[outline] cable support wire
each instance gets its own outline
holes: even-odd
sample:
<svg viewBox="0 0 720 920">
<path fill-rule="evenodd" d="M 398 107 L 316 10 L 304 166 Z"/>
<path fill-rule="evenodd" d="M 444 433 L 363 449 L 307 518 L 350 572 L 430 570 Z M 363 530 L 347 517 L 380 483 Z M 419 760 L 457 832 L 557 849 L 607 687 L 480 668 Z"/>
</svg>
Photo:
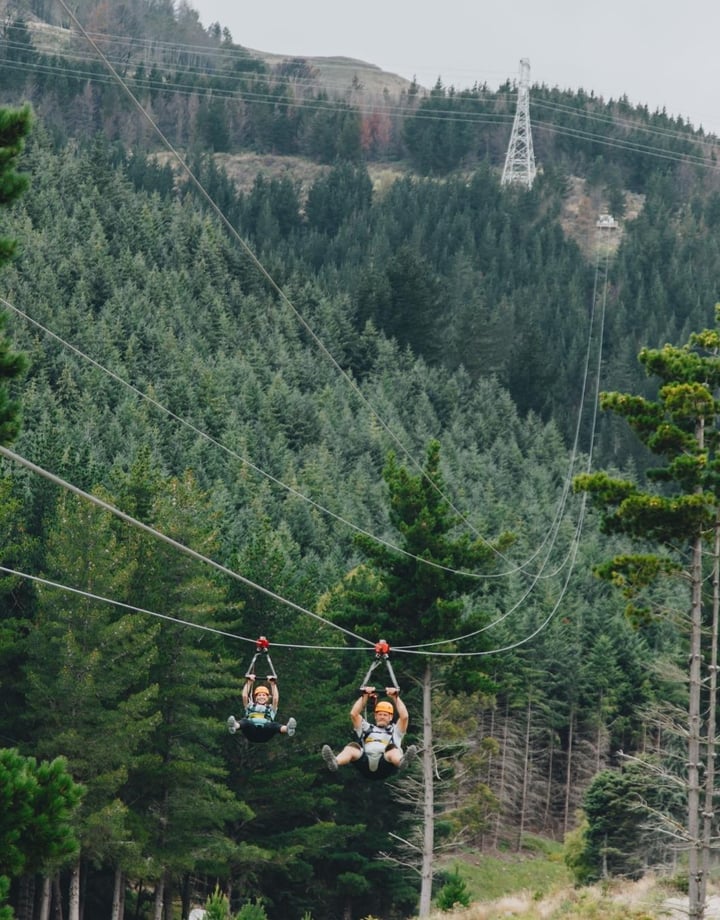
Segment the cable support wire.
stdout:
<svg viewBox="0 0 720 920">
<path fill-rule="evenodd" d="M 280 487 L 295 497 L 307 503 L 320 512 L 385 547 L 429 567 L 470 578 L 485 579 L 504 577 L 507 573 L 477 573 L 456 569 L 414 554 L 391 542 L 364 529 L 274 476 L 202 430 L 132 384 L 57 334 L 0 295 L 0 303 L 20 318 L 26 321 L 94 367 L 125 387 L 136 396 L 140 398 L 209 443 L 223 451 L 275 485 Z"/>
<path fill-rule="evenodd" d="M 535 99 L 531 100 L 533 107 L 615 125 L 658 137 L 673 138 L 710 147 L 709 156 L 713 154 L 713 142 L 708 139 L 690 137 L 680 130 L 640 124 L 619 116 L 597 112 L 580 112 L 570 105 Z M 160 47 L 173 50 L 178 54 L 193 54 L 212 60 L 234 54 L 231 49 L 209 49 L 202 46 L 164 43 L 151 40 L 133 39 L 85 31 L 85 35 L 90 42 L 112 43 L 131 50 L 146 47 L 154 52 Z M 295 90 L 302 88 L 315 89 L 318 83 L 311 77 L 307 78 L 274 74 L 259 74 L 246 71 L 237 73 L 228 72 L 221 74 L 225 80 L 246 81 L 253 78 L 260 82 L 264 79 L 271 81 L 273 86 L 283 86 Z M 415 111 L 412 117 L 473 122 L 494 120 L 498 125 L 512 120 L 512 114 L 492 113 L 460 113 L 455 110 L 434 109 L 430 112 Z M 227 97 L 235 96 L 234 91 L 146 79 L 137 82 L 138 86 L 156 91 Z M 302 99 L 278 100 L 277 96 L 242 90 L 242 100 L 274 105 L 283 104 L 293 107 L 336 108 L 336 102 L 316 100 L 310 103 Z M 360 112 L 383 112 L 405 118 L 408 106 L 395 106 L 379 101 L 367 107 L 354 103 Z M 52 52 L 55 57 L 72 61 L 93 61 L 92 57 L 79 51 L 58 51 L 53 47 Z M 486 96 L 491 102 L 505 96 L 509 99 L 516 95 L 514 91 L 503 93 L 474 88 L 473 92 L 478 100 Z M 42 72 L 53 72 L 51 67 L 27 61 L 17 63 L 9 62 L 5 65 L 19 70 L 38 69 Z M 201 77 L 208 77 L 207 66 L 183 64 L 183 72 Z M 161 74 L 163 66 L 173 76 L 177 67 L 171 62 L 153 61 L 153 68 Z M 109 54 L 105 56 L 107 64 L 113 67 L 127 68 L 128 59 L 126 54 L 112 62 Z M 577 129 L 564 129 L 534 120 L 533 124 L 574 136 Z M 107 83 L 95 73 L 77 70 L 74 74 Z M 240 60 L 259 60 L 248 53 L 239 49 L 235 52 Z M 27 50 L 21 43 L 8 42 L 8 47 L 17 46 L 18 50 Z M 335 87 L 338 94 L 346 93 L 347 86 L 343 84 Z M 651 153 L 653 148 L 639 145 L 638 149 Z M 332 63 L 323 63 L 323 70 L 332 69 Z M 715 168 L 713 163 L 700 159 L 701 163 Z M 325 80 L 323 86 L 333 89 L 333 84 Z M 678 154 L 677 159 L 692 155 Z M 303 60 L 296 57 L 291 61 Z"/>
<path fill-rule="evenodd" d="M 707 155 L 703 156 L 689 152 L 676 152 L 644 143 L 640 140 L 624 140 L 620 138 L 608 138 L 602 134 L 532 118 L 533 129 L 542 129 L 561 136 L 590 141 L 601 146 L 631 151 L 676 162 L 686 162 L 716 170 L 720 168 L 716 161 L 718 146 L 710 140 L 695 138 L 681 132 L 661 129 L 616 119 L 610 116 L 579 113 L 583 118 L 626 127 L 636 132 L 672 139 L 707 148 Z M 354 108 L 361 114 L 384 114 L 392 118 L 406 118 L 410 114 L 414 119 L 469 124 L 507 125 L 512 122 L 514 115 L 495 112 L 476 113 L 434 108 L 430 111 L 416 110 L 409 113 L 407 107 L 378 103 L 354 103 Z M 235 90 L 213 87 L 199 87 L 193 84 L 165 83 L 146 78 L 135 82 L 137 88 L 160 93 L 218 99 L 232 99 L 239 95 Z M 283 106 L 311 111 L 336 111 L 340 100 L 303 99 L 281 100 L 271 93 L 261 93 L 244 89 L 239 96 L 244 103 L 255 105 Z M 5 67 L 23 72 L 31 70 L 41 73 L 52 74 L 58 72 L 53 66 L 29 62 L 16 63 L 6 62 Z M 103 85 L 111 85 L 116 82 L 112 75 L 105 77 L 92 71 L 72 70 L 72 75 Z M 542 108 L 563 113 L 563 107 L 532 101 L 532 108 Z"/>
<path fill-rule="evenodd" d="M 136 519 L 98 497 L 84 491 L 5 447 L 0 446 L 0 455 L 25 467 L 36 474 L 63 488 L 145 532 L 168 544 L 175 549 L 196 560 L 207 564 L 224 574 L 265 595 L 275 601 L 316 619 L 326 625 L 362 642 L 373 645 L 372 641 L 366 639 L 312 611 L 307 609 L 213 560 Z"/>
<path fill-rule="evenodd" d="M 128 68 L 130 53 L 145 51 L 145 56 L 137 62 L 142 65 L 151 64 L 157 72 L 177 73 L 180 57 L 197 57 L 200 62 L 194 65 L 186 60 L 182 61 L 182 72 L 201 77 L 209 77 L 208 64 L 221 68 L 224 63 L 229 68 L 219 74 L 226 81 L 270 80 L 274 86 L 315 89 L 318 81 L 313 75 L 305 77 L 297 73 L 285 74 L 276 72 L 264 73 L 237 69 L 244 62 L 263 62 L 263 58 L 235 45 L 212 46 L 117 35 L 86 30 L 86 35 L 99 45 L 103 44 L 109 46 L 106 56 L 118 68 Z M 610 123 L 661 136 L 689 139 L 681 130 L 639 124 L 621 116 L 596 112 L 579 112 L 577 108 L 568 104 L 537 100 L 537 90 L 532 101 L 533 107 Z M 75 36 L 79 34 L 63 28 L 47 25 L 41 30 L 32 30 L 33 45 L 40 52 L 69 61 L 93 61 L 93 57 L 76 48 L 58 50 L 57 39 L 43 44 L 44 34 L 54 32 L 56 36 Z M 495 92 L 478 86 L 477 81 L 470 91 L 479 99 L 486 97 L 491 101 L 504 98 L 512 99 L 517 91 Z M 348 67 L 328 59 L 321 62 L 323 73 L 338 68 L 344 75 Z M 299 55 L 287 55 L 284 61 L 291 65 L 307 64 L 307 58 Z M 348 90 L 346 82 L 335 85 L 325 79 L 322 85 L 343 94 Z M 26 46 L 20 42 L 6 41 L 7 47 L 27 52 Z M 620 100 L 611 99 L 606 104 L 601 97 L 593 97 L 592 102 L 602 105 L 620 104 Z M 707 139 L 692 139 L 692 143 L 711 144 Z M 159 88 L 167 85 L 150 81 L 146 84 Z M 157 60 L 158 52 L 166 54 L 168 59 Z M 318 71 L 317 64 L 308 64 L 309 69 Z M 117 56 L 113 59 L 110 48 L 114 48 Z M 34 62 L 21 62 L 29 68 Z M 510 116 L 500 116 L 505 120 L 512 120 Z M 622 102 L 628 108 L 630 103 Z"/>
<path fill-rule="evenodd" d="M 581 532 L 576 527 L 576 534 L 561 565 L 548 575 L 543 575 L 544 568 L 548 564 L 557 532 L 551 541 L 551 545 L 538 572 L 519 600 L 500 616 L 476 630 L 453 638 L 416 645 L 401 646 L 398 650 L 411 652 L 446 644 L 454 644 L 477 636 L 499 625 L 520 608 L 531 594 L 540 578 L 556 577 L 569 562 L 575 560 Z M 595 377 L 595 394 L 590 429 L 590 447 L 586 461 L 586 472 L 590 472 L 592 465 L 592 449 L 595 439 L 599 401 L 600 378 L 607 302 L 609 254 L 606 254 L 600 316 L 600 324 Z M 597 250 L 590 324 L 583 379 L 583 386 L 577 420 L 570 469 L 565 481 L 565 487 L 569 489 L 571 472 L 577 455 L 583 407 L 585 403 L 591 351 L 592 330 L 595 322 L 596 306 L 598 295 L 598 283 L 600 272 L 600 252 Z M 552 526 L 559 528 L 559 516 L 557 514 Z M 584 514 L 584 504 L 585 496 L 583 496 L 580 519 Z M 569 575 L 573 572 L 571 566 Z"/>
<path fill-rule="evenodd" d="M 119 600 L 102 596 L 39 576 L 21 572 L 0 564 L 0 572 L 36 583 L 40 585 L 57 589 L 97 602 L 125 609 L 131 612 L 143 614 L 164 620 L 182 626 L 187 627 L 243 642 L 256 644 L 257 640 L 224 630 L 144 608 L 135 606 Z M 341 651 L 367 651 L 363 648 L 348 646 L 324 646 L 273 642 L 273 646 L 290 649 Z"/>
<path fill-rule="evenodd" d="M 151 63 L 156 68 L 166 67 L 169 72 L 176 72 L 181 57 L 195 56 L 205 62 L 194 66 L 186 60 L 182 61 L 183 72 L 208 77 L 207 61 L 219 67 L 224 64 L 230 68 L 221 74 L 225 79 L 245 80 L 254 78 L 258 80 L 269 79 L 276 85 L 317 87 L 317 80 L 312 76 L 304 77 L 297 73 L 286 75 L 276 72 L 264 73 L 237 69 L 242 62 L 264 63 L 263 56 L 232 43 L 220 45 L 193 44 L 89 31 L 86 33 L 97 42 L 116 47 L 119 57 L 113 62 L 118 66 L 127 67 L 129 53 L 145 50 L 147 54 L 141 64 Z M 643 126 L 615 115 L 580 112 L 572 105 L 555 102 L 538 102 L 535 98 L 532 105 L 570 114 L 574 117 L 581 115 L 630 127 L 665 136 L 686 137 L 681 130 Z M 60 36 L 75 35 L 70 30 L 47 24 L 40 30 L 33 30 L 33 45 L 37 50 L 70 60 L 93 60 L 80 50 L 58 51 L 57 37 L 42 47 L 42 40 L 48 32 Z M 486 96 L 492 99 L 516 97 L 516 89 L 495 92 L 480 87 L 477 82 L 471 89 L 477 97 Z M 305 65 L 312 70 L 318 70 L 318 63 L 308 63 L 308 57 L 301 55 L 285 55 L 283 63 L 291 65 Z M 325 72 L 336 69 L 345 75 L 348 66 L 323 57 L 320 65 Z M 621 104 L 628 108 L 632 103 L 611 98 L 605 103 L 603 97 L 592 97 L 592 102 L 602 105 Z M 6 45 L 25 52 L 28 48 L 24 44 L 10 41 Z M 157 61 L 157 52 L 164 52 L 176 59 Z M 336 85 L 339 91 L 345 92 L 348 86 L 344 83 Z M 504 74 L 500 71 L 493 71 L 493 75 Z M 149 53 L 155 56 L 148 60 Z M 703 143 L 710 141 L 693 141 Z"/>
</svg>

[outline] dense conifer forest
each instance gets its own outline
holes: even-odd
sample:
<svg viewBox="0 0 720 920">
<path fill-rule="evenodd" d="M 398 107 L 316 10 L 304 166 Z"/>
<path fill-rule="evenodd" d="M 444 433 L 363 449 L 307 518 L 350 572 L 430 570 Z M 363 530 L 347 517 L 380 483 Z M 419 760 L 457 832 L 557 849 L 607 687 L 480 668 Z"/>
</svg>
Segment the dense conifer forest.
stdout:
<svg viewBox="0 0 720 920">
<path fill-rule="evenodd" d="M 85 917 L 183 919 L 219 885 L 235 912 L 249 905 L 275 920 L 412 916 L 421 886 L 412 850 L 423 830 L 422 783 L 415 767 L 388 784 L 365 783 L 350 770 L 330 774 L 319 757 L 322 744 L 341 747 L 349 733 L 348 713 L 379 638 L 385 638 L 411 719 L 408 742 L 422 743 L 423 688 L 431 665 L 436 845 L 483 852 L 521 847 L 528 834 L 563 840 L 581 821 L 634 791 L 608 792 L 625 755 L 669 757 L 679 743 L 653 714 L 661 702 L 686 710 L 684 588 L 664 585 L 649 615 L 629 617 L 624 596 L 594 575 L 595 566 L 629 546 L 626 534 L 601 534 L 600 515 L 571 490 L 573 476 L 603 467 L 635 480 L 654 462 L 647 445 L 616 418 L 595 411 L 599 390 L 657 392 L 636 355 L 710 326 L 720 293 L 720 182 L 715 141 L 660 113 L 539 85 L 530 92 L 539 175 L 531 190 L 499 184 L 515 99 L 514 87 L 409 87 L 395 99 L 329 91 L 307 60 L 270 63 L 250 55 L 220 24 L 202 25 L 191 6 L 163 0 L 74 4 L 74 16 L 96 37 L 94 48 L 56 3 L 5 4 L 0 62 L 3 109 L 29 105 L 33 122 L 15 166 L 30 183 L 0 214 L 2 236 L 16 240 L 16 254 L 0 274 L 7 335 L 28 366 L 9 386 L 22 422 L 0 469 L 0 745 L 24 758 L 65 765 L 81 792 L 69 824 L 76 841 L 1 867 L 16 918 L 34 920 L 43 904 L 81 904 Z M 238 715 L 244 675 L 260 635 L 268 636 L 280 692 L 280 719 L 297 718 L 297 734 L 257 746 L 225 730 L 228 714 Z M 306 158 L 321 167 L 310 184 L 285 169 L 237 185 L 217 156 L 247 151 Z M 631 833 L 612 870 L 622 874 L 673 860 L 669 844 Z M 580 182 L 591 214 L 611 209 L 621 225 L 614 237 L 568 225 L 568 202 Z M 383 188 L 373 182 L 373 167 L 392 163 L 399 176 Z M 683 803 L 660 790 L 656 807 L 680 816 Z"/>
</svg>

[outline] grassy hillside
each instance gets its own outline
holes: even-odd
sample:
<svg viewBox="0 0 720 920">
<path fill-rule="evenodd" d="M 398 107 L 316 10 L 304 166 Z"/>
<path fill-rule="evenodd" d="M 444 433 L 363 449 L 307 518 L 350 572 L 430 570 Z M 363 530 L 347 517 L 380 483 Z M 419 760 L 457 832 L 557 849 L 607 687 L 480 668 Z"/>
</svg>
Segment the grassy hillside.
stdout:
<svg viewBox="0 0 720 920">
<path fill-rule="evenodd" d="M 575 887 L 562 860 L 561 848 L 555 844 L 548 844 L 528 853 L 483 858 L 478 862 L 467 854 L 448 863 L 447 868 L 450 872 L 457 868 L 473 901 L 467 908 L 456 907 L 452 913 L 435 910 L 429 920 L 505 920 L 511 916 L 515 920 L 679 920 L 687 915 L 687 900 L 669 878 L 658 878 L 651 874 L 636 882 L 621 880 L 585 887 Z M 720 917 L 720 897 L 712 896 L 708 900 L 707 920 Z"/>
</svg>

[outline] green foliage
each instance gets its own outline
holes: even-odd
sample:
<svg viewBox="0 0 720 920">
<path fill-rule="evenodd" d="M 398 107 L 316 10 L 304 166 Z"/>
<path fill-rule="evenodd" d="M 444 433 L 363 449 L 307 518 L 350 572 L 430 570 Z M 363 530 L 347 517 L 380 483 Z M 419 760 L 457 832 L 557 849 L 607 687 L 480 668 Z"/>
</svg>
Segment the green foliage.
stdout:
<svg viewBox="0 0 720 920">
<path fill-rule="evenodd" d="M 436 903 L 439 909 L 443 911 L 451 911 L 457 906 L 467 907 L 470 903 L 471 899 L 467 886 L 464 880 L 461 876 L 457 866 L 452 872 L 444 874 L 445 880 L 436 897 Z"/>
<path fill-rule="evenodd" d="M 565 862 L 571 870 L 578 884 L 588 884 L 603 878 L 615 876 L 635 878 L 640 876 L 658 848 L 657 831 L 653 826 L 652 814 L 675 813 L 676 818 L 681 818 L 683 803 L 674 800 L 673 789 L 669 780 L 658 780 L 658 773 L 649 762 L 638 761 L 630 764 L 622 770 L 605 770 L 597 774 L 585 793 L 583 804 L 583 820 L 578 829 L 565 836 Z"/>
<path fill-rule="evenodd" d="M 230 920 L 230 913 L 229 902 L 227 896 L 221 892 L 217 885 L 215 889 L 205 902 L 206 920 Z"/>
<path fill-rule="evenodd" d="M 236 916 L 236 920 L 268 920 L 266 912 L 260 899 L 253 902 L 248 902 L 242 906 L 240 910 Z"/>
<path fill-rule="evenodd" d="M 6 266 L 7 287 L 18 306 L 113 372 L 113 377 L 19 319 L 14 332 L 31 358 L 19 451 L 242 574 L 249 584 L 208 570 L 124 526 L 58 503 L 55 487 L 16 470 L 2 499 L 6 511 L 4 563 L 168 615 L 167 621 L 5 578 L 0 653 L 13 670 L 0 707 L 4 731 L 50 756 L 65 746 L 89 793 L 79 820 L 91 877 L 106 879 L 115 866 L 166 874 L 175 890 L 188 877 L 227 880 L 277 920 L 309 910 L 320 920 L 343 913 L 343 896 L 357 898 L 356 913 L 411 912 L 416 900 L 415 880 L 376 858 L 394 837 L 417 829 L 416 819 L 382 794 L 323 771 L 318 747 L 345 739 L 350 695 L 367 662 L 311 647 L 336 645 L 336 630 L 252 588 L 253 581 L 333 620 L 390 639 L 439 638 L 495 624 L 461 648 L 485 651 L 535 637 L 511 653 L 472 659 L 445 671 L 453 720 L 435 737 L 469 773 L 453 787 L 454 810 L 440 830 L 462 829 L 487 842 L 491 808 L 503 807 L 498 825 L 515 847 L 519 815 L 550 827 L 562 822 L 563 764 L 571 731 L 573 764 L 588 773 L 604 750 L 632 749 L 646 729 L 641 708 L 660 692 L 652 659 L 681 645 L 673 625 L 650 618 L 634 633 L 612 596 L 586 576 L 611 545 L 619 560 L 611 571 L 636 608 L 651 609 L 657 574 L 668 591 L 676 562 L 629 556 L 620 529 L 603 545 L 585 528 L 561 610 L 551 618 L 555 596 L 546 579 L 518 606 L 520 575 L 489 580 L 434 574 L 386 545 L 354 543 L 355 528 L 396 541 L 449 566 L 489 575 L 499 549 L 511 568 L 543 547 L 569 461 L 562 435 L 574 432 L 593 278 L 582 253 L 558 225 L 562 175 L 524 195 L 506 194 L 498 184 L 492 133 L 473 139 L 489 160 L 474 172 L 444 182 L 404 179 L 374 194 L 365 168 L 338 166 L 308 186 L 313 205 L 306 212 L 299 181 L 264 179 L 243 195 L 208 156 L 198 172 L 234 224 L 263 248 L 263 261 L 372 406 L 374 416 L 262 277 L 187 189 L 174 189 L 172 170 L 143 157 L 130 132 L 133 157 L 103 141 L 58 147 L 49 129 L 96 124 L 101 84 L 65 72 L 40 98 L 45 121 L 26 154 L 33 185 L 13 210 L 22 259 Z M 603 355 L 611 386 L 635 383 L 629 342 L 672 338 L 701 315 L 718 275 L 711 194 L 671 214 L 658 186 L 641 215 L 624 229 L 608 292 L 613 306 Z M 242 88 L 275 93 L 265 107 L 246 106 L 242 124 L 230 99 L 207 110 L 205 142 L 286 150 L 301 144 L 325 158 L 342 147 L 353 161 L 357 115 L 348 105 L 304 128 L 268 72 L 248 59 Z M 298 717 L 298 735 L 253 748 L 223 730 L 249 657 L 245 638 L 261 633 L 298 647 L 277 647 L 282 715 Z M 673 461 L 672 472 L 712 493 L 714 472 L 689 452 L 688 412 L 704 393 L 687 385 L 666 396 L 674 417 L 651 442 Z M 597 484 L 636 516 L 654 509 L 656 530 L 674 519 L 689 527 L 705 520 L 704 499 L 673 505 L 667 480 L 656 478 L 663 504 L 644 509 L 631 472 Z M 161 73 L 140 88 L 173 133 L 196 138 L 203 87 L 196 71 L 198 92 L 180 100 L 160 91 Z M 492 774 L 509 738 L 528 737 L 530 797 L 525 802 Z M 594 459 L 636 457 L 640 473 L 648 461 L 632 439 L 601 424 Z M 411 463 L 434 438 L 443 451 L 426 455 L 425 469 L 472 524 L 467 529 Z M 639 399 L 632 406 L 640 433 L 662 415 Z M 412 704 L 414 663 L 405 655 L 397 669 Z M 486 556 L 465 533 L 499 534 Z M 390 444 L 407 446 L 409 456 L 386 462 Z M 444 91 L 437 100 L 467 112 L 466 103 Z M 567 149 L 565 163 L 582 166 L 585 154 Z M 200 632 L 172 617 L 227 633 Z M 569 511 L 558 533 L 576 531 Z M 637 183 L 648 184 L 651 170 L 637 168 Z M 347 592 L 333 590 L 352 569 Z M 62 93 L 73 107 L 51 109 Z M 699 191 L 688 175 L 686 201 Z M 597 170 L 608 183 L 613 163 Z"/>
<path fill-rule="evenodd" d="M 5 903 L 8 895 L 10 884 L 10 879 L 4 876 L 0 875 L 0 920 L 13 920 L 14 914 L 12 908 Z"/>
<path fill-rule="evenodd" d="M 565 864 L 571 872 L 576 884 L 583 885 L 590 883 L 595 878 L 594 873 L 598 870 L 590 863 L 587 836 L 589 825 L 587 819 L 583 814 L 582 819 L 575 828 L 565 835 L 563 856 Z"/>
<path fill-rule="evenodd" d="M 25 872 L 37 872 L 43 869 L 60 867 L 77 853 L 78 844 L 73 828 L 73 818 L 83 793 L 82 787 L 73 782 L 63 757 L 39 763 L 33 758 L 24 756 L 14 749 L 0 749 L 0 875 L 18 876 Z"/>
<path fill-rule="evenodd" d="M 17 161 L 24 148 L 24 144 L 32 123 L 30 108 L 26 106 L 17 110 L 0 108 L 0 206 L 8 206 L 19 198 L 28 186 L 28 176 L 16 171 Z M 8 444 L 16 437 L 20 427 L 19 404 L 10 395 L 9 384 L 25 370 L 27 364 L 25 356 L 14 352 L 4 332 L 8 317 L 4 313 L 0 315 L 0 444 Z M 16 249 L 16 241 L 0 236 L 0 268 L 12 259 Z"/>
</svg>

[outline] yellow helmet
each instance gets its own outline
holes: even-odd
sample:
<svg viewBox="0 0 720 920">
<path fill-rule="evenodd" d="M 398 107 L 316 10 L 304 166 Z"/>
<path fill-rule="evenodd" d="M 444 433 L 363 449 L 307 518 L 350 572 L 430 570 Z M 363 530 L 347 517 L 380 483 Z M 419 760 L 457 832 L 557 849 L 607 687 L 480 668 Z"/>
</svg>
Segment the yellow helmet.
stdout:
<svg viewBox="0 0 720 920">
<path fill-rule="evenodd" d="M 375 707 L 375 713 L 380 712 L 384 712 L 393 715 L 394 713 L 394 708 L 391 702 L 386 701 L 382 701 L 377 703 Z"/>
<path fill-rule="evenodd" d="M 263 685 L 261 685 L 254 688 L 253 692 L 253 696 L 257 696 L 260 693 L 264 693 L 270 697 L 270 692 L 268 688 Z"/>
</svg>

